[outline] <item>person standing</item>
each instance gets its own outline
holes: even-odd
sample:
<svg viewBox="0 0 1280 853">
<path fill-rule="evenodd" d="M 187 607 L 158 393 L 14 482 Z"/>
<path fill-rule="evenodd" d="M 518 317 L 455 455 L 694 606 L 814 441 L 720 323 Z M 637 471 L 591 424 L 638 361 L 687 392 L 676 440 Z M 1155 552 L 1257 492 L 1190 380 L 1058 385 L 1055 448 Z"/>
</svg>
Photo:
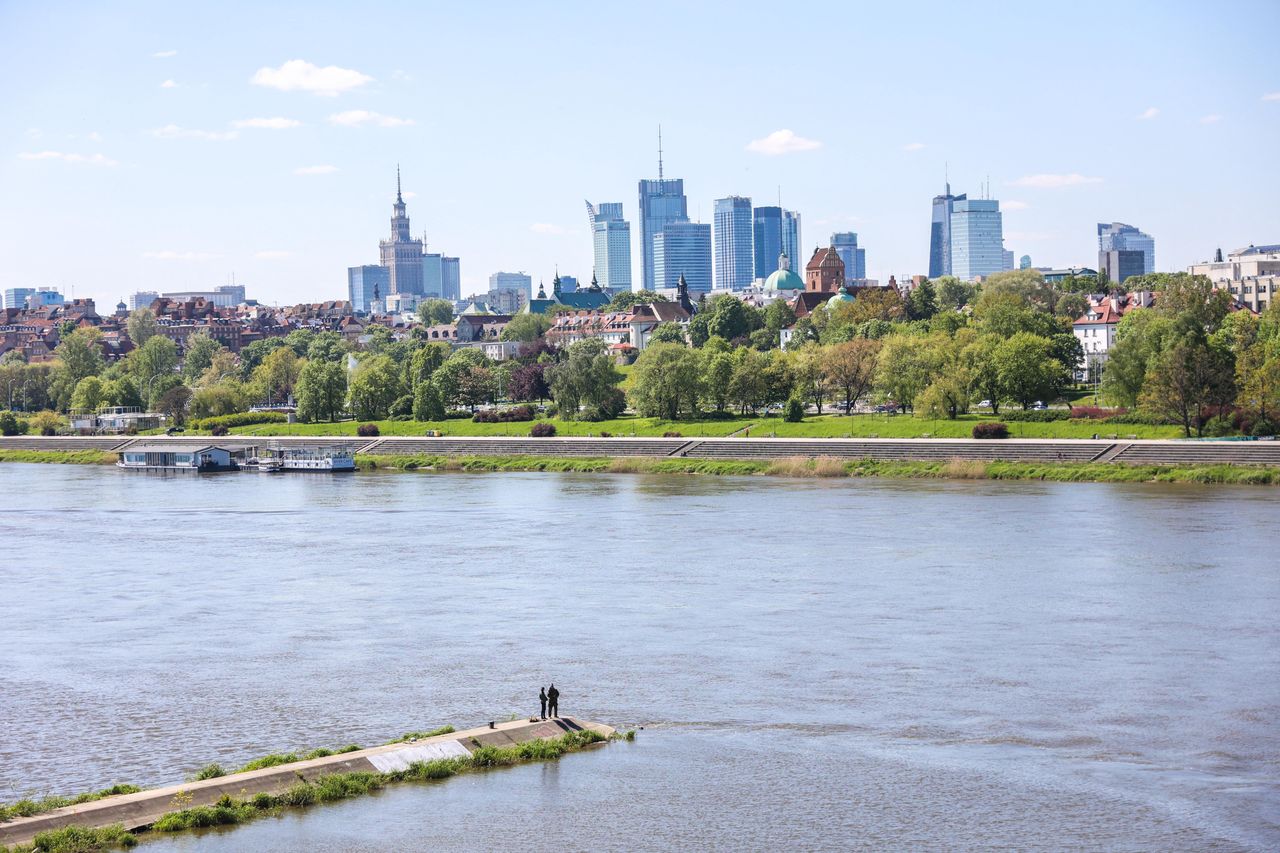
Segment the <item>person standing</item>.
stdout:
<svg viewBox="0 0 1280 853">
<path fill-rule="evenodd" d="M 540 702 L 541 708 L 540 717 L 542 720 L 546 720 L 548 707 L 548 695 L 545 688 L 540 688 Z"/>
<path fill-rule="evenodd" d="M 552 683 L 547 692 L 547 696 L 548 710 L 551 717 L 555 718 L 559 716 L 558 711 L 558 700 L 560 693 Z"/>
</svg>

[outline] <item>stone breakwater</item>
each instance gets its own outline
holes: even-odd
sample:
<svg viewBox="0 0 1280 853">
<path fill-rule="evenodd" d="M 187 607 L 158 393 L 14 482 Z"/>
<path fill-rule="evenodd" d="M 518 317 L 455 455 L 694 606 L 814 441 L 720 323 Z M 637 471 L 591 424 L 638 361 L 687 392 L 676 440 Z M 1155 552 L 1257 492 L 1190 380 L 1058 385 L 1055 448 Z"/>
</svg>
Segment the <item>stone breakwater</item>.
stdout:
<svg viewBox="0 0 1280 853">
<path fill-rule="evenodd" d="M 1246 465 L 1280 467 L 1280 441 L 1080 440 L 1036 439 L 978 440 L 966 439 L 871 439 L 721 438 L 717 439 L 556 437 L 548 438 L 478 437 L 388 437 L 384 438 L 223 436 L 219 437 L 22 437 L 0 437 L 0 451 L 119 451 L 136 442 L 173 444 L 174 448 L 213 444 L 239 453 L 254 447 L 341 447 L 363 455 L 518 456 L 756 460 L 830 457 L 843 460 L 1019 462 L 1032 463 L 1107 463 L 1137 465 Z"/>
<path fill-rule="evenodd" d="M 413 742 L 401 742 L 256 770 L 105 798 L 28 817 L 0 823 L 0 847 L 31 843 L 38 833 L 73 825 L 92 829 L 119 824 L 131 831 L 151 826 L 164 815 L 182 809 L 213 805 L 225 796 L 242 799 L 261 793 L 278 795 L 301 781 L 312 782 L 328 775 L 350 773 L 390 773 L 407 770 L 412 763 L 466 757 L 482 747 L 509 747 L 533 741 L 560 737 L 571 732 L 589 730 L 608 738 L 615 730 L 607 725 L 566 717 L 551 720 L 507 722 L 430 737 Z"/>
</svg>

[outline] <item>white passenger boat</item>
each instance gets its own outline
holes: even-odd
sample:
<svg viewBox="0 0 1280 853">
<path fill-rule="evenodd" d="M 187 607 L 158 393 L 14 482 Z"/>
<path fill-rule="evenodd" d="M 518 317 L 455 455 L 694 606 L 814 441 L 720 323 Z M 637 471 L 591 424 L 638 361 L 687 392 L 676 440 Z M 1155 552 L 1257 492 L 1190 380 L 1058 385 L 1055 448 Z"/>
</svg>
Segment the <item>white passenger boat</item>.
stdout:
<svg viewBox="0 0 1280 853">
<path fill-rule="evenodd" d="M 340 447 L 274 447 L 260 449 L 255 461 L 256 468 L 262 473 L 293 472 L 322 472 L 333 473 L 355 471 L 354 459 L 350 450 Z"/>
</svg>

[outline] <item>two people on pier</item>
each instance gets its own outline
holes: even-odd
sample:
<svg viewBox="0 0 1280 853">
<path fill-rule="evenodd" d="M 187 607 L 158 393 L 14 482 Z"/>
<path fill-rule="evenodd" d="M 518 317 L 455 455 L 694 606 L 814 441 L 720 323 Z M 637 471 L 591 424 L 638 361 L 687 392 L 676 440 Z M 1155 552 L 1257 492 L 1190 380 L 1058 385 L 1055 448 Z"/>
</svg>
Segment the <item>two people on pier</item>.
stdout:
<svg viewBox="0 0 1280 853">
<path fill-rule="evenodd" d="M 552 718 L 559 717 L 558 710 L 558 704 L 559 692 L 552 683 L 548 688 L 544 688 L 540 689 L 541 719 L 548 719 L 548 712 Z"/>
</svg>

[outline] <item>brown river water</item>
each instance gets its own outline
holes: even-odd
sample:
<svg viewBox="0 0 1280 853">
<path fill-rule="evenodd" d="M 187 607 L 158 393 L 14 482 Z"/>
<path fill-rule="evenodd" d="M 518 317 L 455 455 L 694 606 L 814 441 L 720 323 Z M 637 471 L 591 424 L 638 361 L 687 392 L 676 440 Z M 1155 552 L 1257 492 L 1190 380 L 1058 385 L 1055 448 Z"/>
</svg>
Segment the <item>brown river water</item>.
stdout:
<svg viewBox="0 0 1280 853">
<path fill-rule="evenodd" d="M 1230 487 L 542 474 L 427 474 L 146 476 L 104 467 L 0 464 L 0 798 L 178 781 L 212 760 L 229 767 L 270 751 L 384 742 L 408 730 L 477 723 L 535 711 L 539 684 L 557 683 L 563 711 L 622 727 L 644 726 L 637 740 L 538 764 L 411 786 L 221 831 L 148 840 L 145 851 L 934 849 L 1277 850 L 1280 834 L 1280 489 Z"/>
</svg>

